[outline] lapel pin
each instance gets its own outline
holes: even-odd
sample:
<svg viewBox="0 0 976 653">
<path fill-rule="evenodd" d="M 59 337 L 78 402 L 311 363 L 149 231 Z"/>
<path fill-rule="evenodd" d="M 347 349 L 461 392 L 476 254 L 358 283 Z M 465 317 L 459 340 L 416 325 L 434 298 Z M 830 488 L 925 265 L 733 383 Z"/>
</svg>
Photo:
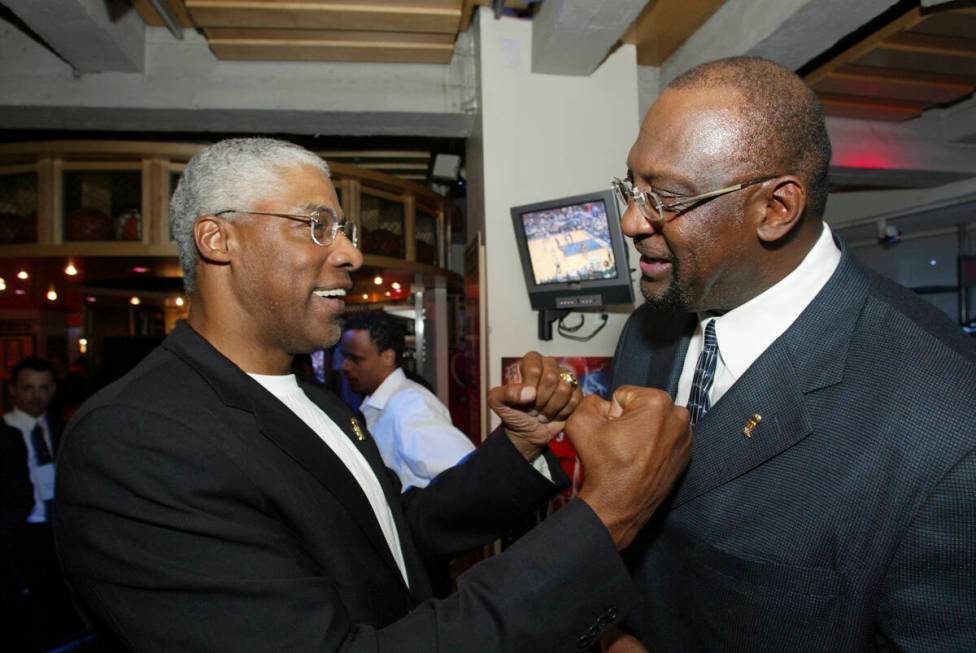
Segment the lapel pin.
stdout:
<svg viewBox="0 0 976 653">
<path fill-rule="evenodd" d="M 351 425 L 357 440 L 361 442 L 366 440 L 365 434 L 355 417 L 351 418 Z"/>
<path fill-rule="evenodd" d="M 747 437 L 751 438 L 754 430 L 761 421 L 763 417 L 759 414 L 753 414 L 751 418 L 747 421 L 743 430 L 743 435 Z"/>
</svg>

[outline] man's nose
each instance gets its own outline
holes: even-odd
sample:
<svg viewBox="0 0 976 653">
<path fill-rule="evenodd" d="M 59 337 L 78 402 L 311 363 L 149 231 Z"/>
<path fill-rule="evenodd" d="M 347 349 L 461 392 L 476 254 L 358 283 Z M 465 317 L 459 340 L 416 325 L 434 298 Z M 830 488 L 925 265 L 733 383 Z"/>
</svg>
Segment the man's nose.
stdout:
<svg viewBox="0 0 976 653">
<path fill-rule="evenodd" d="M 654 228 L 641 212 L 634 201 L 630 201 L 621 218 L 621 224 L 622 232 L 628 237 L 633 238 L 640 235 L 649 234 L 654 232 Z"/>
<path fill-rule="evenodd" d="M 360 250 L 342 233 L 337 238 L 331 247 L 331 251 L 329 255 L 329 260 L 331 264 L 337 267 L 343 267 L 351 271 L 359 269 L 363 263 L 363 256 Z"/>
</svg>

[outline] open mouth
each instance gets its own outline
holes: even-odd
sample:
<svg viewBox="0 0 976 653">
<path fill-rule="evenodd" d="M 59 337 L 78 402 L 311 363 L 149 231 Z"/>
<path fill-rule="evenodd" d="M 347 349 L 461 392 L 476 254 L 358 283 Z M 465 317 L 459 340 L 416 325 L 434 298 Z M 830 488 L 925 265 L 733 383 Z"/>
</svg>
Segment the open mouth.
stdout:
<svg viewBox="0 0 976 653">
<path fill-rule="evenodd" d="M 332 298 L 341 299 L 345 297 L 347 293 L 345 289 L 341 288 L 335 288 L 337 289 L 323 290 L 315 290 L 314 294 L 320 297 L 327 298 Z"/>
<path fill-rule="evenodd" d="M 641 256 L 640 262 L 640 266 L 643 276 L 652 278 L 657 277 L 670 271 L 672 267 L 671 259 L 646 256 Z"/>
</svg>

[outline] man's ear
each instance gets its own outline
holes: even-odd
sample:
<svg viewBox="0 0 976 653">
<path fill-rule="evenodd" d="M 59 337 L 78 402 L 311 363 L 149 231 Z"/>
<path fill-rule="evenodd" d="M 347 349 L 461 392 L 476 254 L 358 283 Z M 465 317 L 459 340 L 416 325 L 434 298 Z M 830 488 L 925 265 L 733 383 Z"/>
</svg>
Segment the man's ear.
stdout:
<svg viewBox="0 0 976 653">
<path fill-rule="evenodd" d="M 788 235 L 797 225 L 806 208 L 807 194 L 804 183 L 797 176 L 782 176 L 770 181 L 764 193 L 757 194 L 754 199 L 761 204 L 756 209 L 762 212 L 757 227 L 757 234 L 762 241 L 771 243 L 778 241 Z"/>
<path fill-rule="evenodd" d="M 196 245 L 202 259 L 212 263 L 223 264 L 229 263 L 230 259 L 227 221 L 217 217 L 208 215 L 203 215 L 196 220 L 193 229 Z"/>
<path fill-rule="evenodd" d="M 392 368 L 396 368 L 396 355 L 395 351 L 391 348 L 382 351 L 380 355 L 384 363 L 388 366 Z"/>
</svg>

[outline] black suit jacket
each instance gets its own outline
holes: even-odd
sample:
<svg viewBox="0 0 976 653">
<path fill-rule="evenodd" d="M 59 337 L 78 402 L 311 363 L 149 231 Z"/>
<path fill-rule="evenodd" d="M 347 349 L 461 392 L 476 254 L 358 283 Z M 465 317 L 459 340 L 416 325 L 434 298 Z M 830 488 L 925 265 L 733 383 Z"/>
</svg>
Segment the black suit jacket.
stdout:
<svg viewBox="0 0 976 653">
<path fill-rule="evenodd" d="M 4 559 L 2 564 L 7 564 L 9 555 L 17 528 L 26 521 L 34 505 L 34 494 L 27 463 L 27 452 L 21 431 L 0 420 L 0 554 Z"/>
<path fill-rule="evenodd" d="M 411 584 L 405 585 L 365 496 L 346 467 L 298 417 L 183 323 L 136 369 L 86 402 L 67 429 L 59 458 L 55 530 L 59 551 L 69 582 L 92 621 L 128 649 L 168 651 L 562 651 L 590 641 L 632 602 L 629 578 L 604 526 L 581 501 L 561 511 L 503 555 L 488 559 L 460 578 L 458 593 L 443 601 L 432 600 L 422 560 L 486 543 L 557 489 L 526 464 L 505 436 L 490 438 L 467 462 L 441 475 L 429 488 L 403 494 L 369 437 L 359 441 L 351 427 L 351 412 L 336 398 L 310 386 L 303 389 L 353 441 L 379 476 L 398 529 Z"/>
<path fill-rule="evenodd" d="M 859 267 L 846 251 L 837 271 L 799 319 L 756 361 L 696 426 L 692 463 L 670 499 L 626 554 L 643 599 L 626 624 L 653 651 L 976 651 L 976 367 L 973 347 L 943 315 L 908 291 Z M 615 360 L 614 388 L 623 383 L 663 387 L 674 395 L 695 318 L 685 314 L 660 315 L 644 306 L 633 314 L 621 338 Z M 749 437 L 743 432 L 754 413 L 762 416 Z"/>
</svg>

